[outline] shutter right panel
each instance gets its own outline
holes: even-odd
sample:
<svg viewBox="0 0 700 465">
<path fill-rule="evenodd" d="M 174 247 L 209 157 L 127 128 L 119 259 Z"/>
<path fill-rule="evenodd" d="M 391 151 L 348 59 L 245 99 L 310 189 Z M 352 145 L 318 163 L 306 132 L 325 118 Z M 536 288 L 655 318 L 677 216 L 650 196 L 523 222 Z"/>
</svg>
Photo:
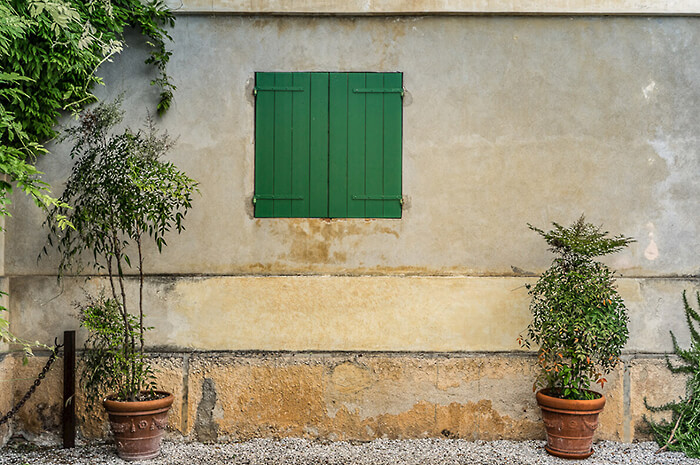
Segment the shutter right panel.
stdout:
<svg viewBox="0 0 700 465">
<path fill-rule="evenodd" d="M 401 177 L 402 163 L 401 159 L 402 127 L 402 73 L 349 73 L 348 85 L 347 122 L 347 181 L 348 185 L 347 202 L 347 218 L 401 218 L 401 198 L 402 186 Z M 331 138 L 335 134 L 331 130 Z"/>
</svg>

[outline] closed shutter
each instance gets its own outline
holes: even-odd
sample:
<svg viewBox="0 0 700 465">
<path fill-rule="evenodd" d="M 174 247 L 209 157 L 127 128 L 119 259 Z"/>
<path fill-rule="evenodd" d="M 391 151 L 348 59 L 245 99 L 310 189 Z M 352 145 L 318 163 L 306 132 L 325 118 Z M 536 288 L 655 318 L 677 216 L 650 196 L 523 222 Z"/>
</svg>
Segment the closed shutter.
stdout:
<svg viewBox="0 0 700 465">
<path fill-rule="evenodd" d="M 255 217 L 401 218 L 401 106 L 402 75 L 398 73 L 256 73 L 256 112 Z"/>
</svg>

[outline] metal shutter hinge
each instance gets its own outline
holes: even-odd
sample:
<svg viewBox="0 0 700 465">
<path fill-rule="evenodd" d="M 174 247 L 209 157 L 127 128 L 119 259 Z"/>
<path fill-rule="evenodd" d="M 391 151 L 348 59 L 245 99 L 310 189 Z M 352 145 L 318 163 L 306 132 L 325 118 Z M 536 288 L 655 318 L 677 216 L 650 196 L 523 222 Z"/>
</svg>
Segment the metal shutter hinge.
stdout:
<svg viewBox="0 0 700 465">
<path fill-rule="evenodd" d="M 253 196 L 252 201 L 254 205 L 257 203 L 257 200 L 304 200 L 304 198 L 300 196 L 295 196 L 290 194 L 288 195 L 263 194 L 262 194 L 257 194 Z"/>
<path fill-rule="evenodd" d="M 398 200 L 401 205 L 403 205 L 404 201 L 402 196 L 398 195 L 353 195 L 350 197 L 354 200 Z"/>
<path fill-rule="evenodd" d="M 402 98 L 405 92 L 405 88 L 354 88 L 352 93 L 399 93 Z"/>
<path fill-rule="evenodd" d="M 253 90 L 253 95 L 257 95 L 258 92 L 262 91 L 285 92 L 283 91 L 292 92 L 300 92 L 304 91 L 304 87 L 294 87 L 284 86 L 280 87 L 262 86 L 256 86 Z"/>
</svg>

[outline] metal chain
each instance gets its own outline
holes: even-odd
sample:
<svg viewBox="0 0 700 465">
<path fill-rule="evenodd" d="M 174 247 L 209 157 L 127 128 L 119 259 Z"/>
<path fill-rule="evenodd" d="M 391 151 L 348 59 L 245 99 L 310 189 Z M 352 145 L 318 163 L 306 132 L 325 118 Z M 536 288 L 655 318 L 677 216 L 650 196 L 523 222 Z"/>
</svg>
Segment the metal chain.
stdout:
<svg viewBox="0 0 700 465">
<path fill-rule="evenodd" d="M 58 352 L 63 345 L 57 343 L 57 339 L 55 339 L 54 346 L 55 346 L 46 364 L 33 383 L 20 401 L 16 403 L 14 407 L 4 416 L 0 420 L 0 426 L 4 424 L 14 416 L 17 412 L 27 401 L 32 395 L 45 377 L 51 366 L 57 358 Z"/>
</svg>

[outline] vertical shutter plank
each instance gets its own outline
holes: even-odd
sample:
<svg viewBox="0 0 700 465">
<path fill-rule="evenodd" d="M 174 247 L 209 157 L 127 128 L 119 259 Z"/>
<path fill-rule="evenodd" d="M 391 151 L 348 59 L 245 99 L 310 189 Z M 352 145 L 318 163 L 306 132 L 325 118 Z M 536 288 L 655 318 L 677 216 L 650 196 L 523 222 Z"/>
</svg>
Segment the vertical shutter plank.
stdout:
<svg viewBox="0 0 700 465">
<path fill-rule="evenodd" d="M 401 150 L 402 138 L 402 100 L 399 93 L 384 93 L 384 157 L 383 190 L 384 195 L 391 195 L 400 196 L 402 192 L 401 180 L 402 168 Z M 395 200 L 384 201 L 384 218 L 401 218 L 401 203 Z M 386 73 L 384 77 L 384 88 L 403 88 L 402 73 Z"/>
<path fill-rule="evenodd" d="M 273 192 L 274 152 L 274 94 L 270 92 L 261 92 L 256 96 L 255 129 L 255 192 L 268 194 Z M 255 205 L 255 217 L 273 217 L 273 201 L 259 199 Z M 256 86 L 274 86 L 274 73 L 256 73 Z"/>
<path fill-rule="evenodd" d="M 382 93 L 366 93 L 366 169 L 365 173 L 366 187 L 366 194 L 372 196 L 383 195 L 383 132 L 384 128 L 383 121 L 383 104 L 384 98 Z M 366 218 L 383 218 L 384 205 L 385 201 L 377 200 L 366 201 Z M 367 88 L 380 88 L 384 86 L 382 74 L 374 73 L 368 73 L 366 79 Z"/>
<path fill-rule="evenodd" d="M 365 218 L 365 200 L 352 199 L 352 195 L 366 194 L 365 189 L 365 115 L 366 107 L 365 103 L 366 93 L 353 93 L 353 89 L 366 87 L 366 75 L 362 73 L 349 73 L 348 111 L 348 168 L 347 217 L 354 218 Z"/>
<path fill-rule="evenodd" d="M 309 171 L 310 155 L 309 146 L 310 78 L 309 73 L 293 73 L 293 86 L 303 88 L 303 92 L 292 92 L 292 180 L 291 193 L 295 196 L 303 197 L 303 200 L 291 200 L 291 217 L 310 217 L 309 198 Z"/>
<path fill-rule="evenodd" d="M 347 145 L 348 141 L 347 124 L 348 73 L 330 73 L 329 106 L 330 110 L 329 119 L 329 218 L 342 218 L 347 216 Z"/>
<path fill-rule="evenodd" d="M 274 195 L 287 195 L 291 193 L 292 181 L 292 92 L 273 92 L 275 100 L 274 165 Z M 274 217 L 291 217 L 291 200 L 274 200 Z M 292 73 L 275 73 L 275 87 L 292 87 Z"/>
<path fill-rule="evenodd" d="M 310 163 L 309 171 L 310 175 L 309 197 L 310 201 L 310 217 L 329 217 L 328 204 L 328 114 L 329 82 L 328 73 L 312 73 L 310 77 Z"/>
</svg>

